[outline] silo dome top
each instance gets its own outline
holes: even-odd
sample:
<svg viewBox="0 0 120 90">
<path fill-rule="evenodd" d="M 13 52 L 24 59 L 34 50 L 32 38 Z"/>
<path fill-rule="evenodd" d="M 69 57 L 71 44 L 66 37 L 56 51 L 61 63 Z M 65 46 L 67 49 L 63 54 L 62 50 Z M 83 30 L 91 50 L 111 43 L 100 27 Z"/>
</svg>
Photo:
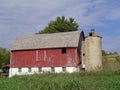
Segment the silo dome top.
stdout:
<svg viewBox="0 0 120 90">
<path fill-rule="evenodd" d="M 100 37 L 101 39 L 101 36 L 96 33 L 94 29 L 91 29 L 91 33 L 90 31 L 89 34 L 85 37 Z"/>
</svg>

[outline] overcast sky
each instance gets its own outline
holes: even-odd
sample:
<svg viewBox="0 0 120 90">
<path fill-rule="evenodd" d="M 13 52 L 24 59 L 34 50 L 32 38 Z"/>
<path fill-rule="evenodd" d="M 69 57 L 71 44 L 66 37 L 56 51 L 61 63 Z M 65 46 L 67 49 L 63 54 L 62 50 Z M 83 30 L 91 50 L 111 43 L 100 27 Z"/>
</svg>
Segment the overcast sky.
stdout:
<svg viewBox="0 0 120 90">
<path fill-rule="evenodd" d="M 58 16 L 65 16 L 66 18 L 73 17 L 75 20 L 79 25 L 79 29 L 83 29 L 85 33 L 85 35 L 89 32 L 91 28 L 94 28 L 96 32 L 102 36 L 103 45 L 103 49 L 109 52 L 114 52 L 116 51 L 120 53 L 120 0 L 0 0 L 0 47 L 4 47 L 5 48 L 10 49 L 12 43 L 14 39 L 20 36 L 37 33 L 38 31 L 43 29 L 51 20 L 56 20 L 54 19 Z"/>
</svg>

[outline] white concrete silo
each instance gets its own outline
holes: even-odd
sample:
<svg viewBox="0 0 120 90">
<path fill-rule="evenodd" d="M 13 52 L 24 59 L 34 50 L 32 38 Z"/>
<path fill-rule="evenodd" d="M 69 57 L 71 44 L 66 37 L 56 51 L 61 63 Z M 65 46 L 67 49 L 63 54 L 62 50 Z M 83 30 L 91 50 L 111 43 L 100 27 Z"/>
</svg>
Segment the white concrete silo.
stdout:
<svg viewBox="0 0 120 90">
<path fill-rule="evenodd" d="M 94 29 L 92 29 L 90 33 L 86 36 L 85 41 L 85 53 L 83 54 L 84 56 L 83 55 L 84 59 L 84 63 L 86 72 L 87 71 L 95 71 L 103 69 L 102 68 L 102 45 L 101 38 L 102 40 L 101 36 L 99 36 L 96 32 L 95 34 Z"/>
</svg>

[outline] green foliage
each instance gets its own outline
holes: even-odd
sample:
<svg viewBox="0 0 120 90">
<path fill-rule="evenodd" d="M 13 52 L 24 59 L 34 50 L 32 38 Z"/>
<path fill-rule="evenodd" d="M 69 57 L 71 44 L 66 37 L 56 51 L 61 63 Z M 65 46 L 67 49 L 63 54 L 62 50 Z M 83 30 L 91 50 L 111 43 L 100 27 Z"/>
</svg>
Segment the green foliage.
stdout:
<svg viewBox="0 0 120 90">
<path fill-rule="evenodd" d="M 74 73 L 70 74 L 66 73 L 56 74 L 43 74 L 27 76 L 17 76 L 10 78 L 0 78 L 0 90 L 119 90 L 120 88 L 120 73 L 105 73 L 101 72 L 97 73 L 87 72 L 89 73 L 85 72 L 87 73 Z"/>
<path fill-rule="evenodd" d="M 4 48 L 1 48 L 0 46 L 0 68 L 4 65 L 9 64 L 10 60 L 10 52 Z"/>
<path fill-rule="evenodd" d="M 104 50 L 102 50 L 102 56 L 105 56 L 109 54 Z"/>
<path fill-rule="evenodd" d="M 102 50 L 102 56 L 113 55 L 118 55 L 118 53 L 116 52 L 108 52 L 110 53 L 106 52 L 108 51 Z"/>
<path fill-rule="evenodd" d="M 116 60 L 120 65 L 120 56 L 118 56 L 117 55 Z"/>
<path fill-rule="evenodd" d="M 111 54 L 113 55 L 109 54 L 105 56 L 103 56 L 102 61 L 103 70 L 106 71 L 111 71 L 109 72 L 114 71 L 120 71 L 120 55 L 118 55 L 114 54 L 116 55 Z"/>
<path fill-rule="evenodd" d="M 69 18 L 68 20 L 63 16 L 61 17 L 57 17 L 55 21 L 51 21 L 48 25 L 49 26 L 46 26 L 43 30 L 38 32 L 37 34 L 51 33 L 63 32 L 74 31 L 78 30 L 78 25 L 74 20 L 73 18 Z"/>
<path fill-rule="evenodd" d="M 109 55 L 118 55 L 118 53 L 116 52 L 110 52 Z"/>
</svg>

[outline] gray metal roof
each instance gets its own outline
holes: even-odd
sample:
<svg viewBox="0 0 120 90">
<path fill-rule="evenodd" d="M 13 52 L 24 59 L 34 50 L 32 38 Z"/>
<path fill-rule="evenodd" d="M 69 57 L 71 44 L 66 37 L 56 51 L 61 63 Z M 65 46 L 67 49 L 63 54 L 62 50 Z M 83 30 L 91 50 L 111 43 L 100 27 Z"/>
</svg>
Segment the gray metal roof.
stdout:
<svg viewBox="0 0 120 90">
<path fill-rule="evenodd" d="M 11 51 L 12 50 L 22 50 L 35 49 L 50 48 L 55 48 L 70 47 L 78 47 L 79 40 L 80 36 L 80 33 L 83 31 L 79 30 L 77 31 L 68 32 L 58 33 L 46 34 L 30 35 L 20 37 L 15 39 L 12 45 Z"/>
</svg>

